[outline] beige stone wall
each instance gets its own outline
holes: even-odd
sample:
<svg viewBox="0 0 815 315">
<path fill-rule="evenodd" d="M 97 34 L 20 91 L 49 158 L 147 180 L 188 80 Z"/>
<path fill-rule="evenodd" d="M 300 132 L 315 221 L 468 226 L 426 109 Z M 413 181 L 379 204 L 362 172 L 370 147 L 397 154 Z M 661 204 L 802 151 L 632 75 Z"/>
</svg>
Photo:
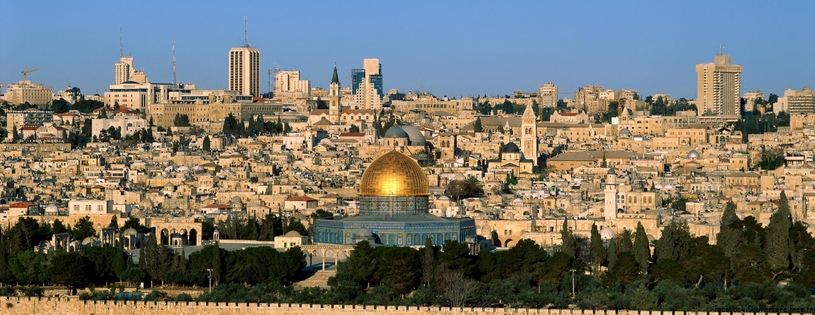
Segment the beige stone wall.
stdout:
<svg viewBox="0 0 815 315">
<path fill-rule="evenodd" d="M 166 314 L 251 315 L 268 314 L 289 315 L 320 314 L 324 315 L 339 314 L 345 315 L 414 314 L 449 315 L 512 314 L 567 315 L 600 315 L 605 314 L 628 315 L 646 314 L 655 315 L 704 315 L 721 314 L 717 312 L 674 312 L 617 310 L 613 311 L 594 310 L 546 309 L 480 308 L 415 307 L 397 306 L 325 305 L 276 304 L 237 303 L 158 302 L 110 301 L 85 301 L 50 298 L 10 298 L 0 297 L 0 314 L 10 315 L 49 314 L 84 315 L 97 314 Z M 727 313 L 731 315 L 740 315 L 743 313 Z M 799 313 L 789 313 L 789 315 L 804 315 Z"/>
</svg>

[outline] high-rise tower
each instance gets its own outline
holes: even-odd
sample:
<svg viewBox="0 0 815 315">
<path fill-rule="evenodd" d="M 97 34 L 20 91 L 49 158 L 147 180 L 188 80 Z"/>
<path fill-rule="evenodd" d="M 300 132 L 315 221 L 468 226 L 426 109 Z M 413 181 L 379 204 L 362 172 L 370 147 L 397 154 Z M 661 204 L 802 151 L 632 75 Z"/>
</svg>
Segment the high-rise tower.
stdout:
<svg viewBox="0 0 815 315">
<path fill-rule="evenodd" d="M 229 52 L 229 80 L 228 89 L 239 92 L 244 95 L 260 96 L 260 53 L 258 49 L 250 46 L 248 42 L 246 24 L 245 25 L 245 38 L 243 46 L 231 48 Z"/>
<path fill-rule="evenodd" d="M 697 97 L 696 104 L 698 108 L 698 115 L 712 114 L 717 115 L 740 115 L 740 83 L 742 68 L 740 65 L 735 65 L 731 64 L 731 57 L 722 53 L 715 55 L 714 63 L 700 64 L 696 64 L 697 79 Z"/>
<path fill-rule="evenodd" d="M 381 65 L 378 58 L 369 58 L 363 60 L 363 69 L 352 69 L 352 91 L 358 108 L 380 110 L 382 105 L 381 102 L 384 94 L 383 87 L 383 82 L 381 70 Z"/>
<path fill-rule="evenodd" d="M 133 66 L 133 57 L 129 57 L 121 56 L 120 61 L 114 65 L 114 86 L 130 80 L 130 77 L 134 74 L 135 70 Z"/>
</svg>

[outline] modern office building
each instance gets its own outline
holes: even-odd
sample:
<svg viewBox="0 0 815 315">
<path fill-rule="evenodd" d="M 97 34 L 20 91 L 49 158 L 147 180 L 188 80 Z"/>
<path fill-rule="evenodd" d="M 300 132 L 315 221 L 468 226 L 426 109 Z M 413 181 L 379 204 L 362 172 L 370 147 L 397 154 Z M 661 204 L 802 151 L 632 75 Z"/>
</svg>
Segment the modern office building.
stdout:
<svg viewBox="0 0 815 315">
<path fill-rule="evenodd" d="M 234 91 L 238 91 L 240 95 L 245 95 L 260 96 L 260 54 L 259 49 L 247 45 L 232 48 L 229 52 L 229 76 L 228 89 Z"/>
<path fill-rule="evenodd" d="M 381 65 L 378 58 L 369 58 L 363 60 L 363 69 L 353 69 L 351 81 L 352 83 L 352 91 L 356 105 L 356 109 L 368 109 L 377 110 L 381 109 L 382 103 L 382 97 L 384 96 L 383 79 L 381 71 Z"/>
<path fill-rule="evenodd" d="M 311 89 L 309 80 L 300 80 L 300 71 L 292 70 L 282 70 L 280 71 L 276 71 L 275 76 L 275 84 L 274 91 L 276 94 L 281 93 L 299 93 L 308 95 Z"/>
<path fill-rule="evenodd" d="M 741 78 L 742 66 L 732 64 L 730 55 L 718 54 L 714 58 L 714 63 L 700 64 L 696 64 L 697 79 L 697 96 L 696 103 L 698 110 L 698 115 L 718 115 L 731 116 L 740 115 Z"/>
</svg>

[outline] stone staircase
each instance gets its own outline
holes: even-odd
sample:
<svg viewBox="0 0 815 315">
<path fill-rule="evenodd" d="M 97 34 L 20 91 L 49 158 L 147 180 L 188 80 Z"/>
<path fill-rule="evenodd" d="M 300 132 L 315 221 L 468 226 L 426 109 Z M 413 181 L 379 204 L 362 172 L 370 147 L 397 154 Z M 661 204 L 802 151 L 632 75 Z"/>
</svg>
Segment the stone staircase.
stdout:
<svg viewBox="0 0 815 315">
<path fill-rule="evenodd" d="M 327 289 L 330 288 L 328 284 L 328 279 L 331 277 L 336 275 L 336 270 L 320 270 L 308 278 L 294 284 L 295 290 L 299 290 L 306 287 L 319 287 Z"/>
</svg>

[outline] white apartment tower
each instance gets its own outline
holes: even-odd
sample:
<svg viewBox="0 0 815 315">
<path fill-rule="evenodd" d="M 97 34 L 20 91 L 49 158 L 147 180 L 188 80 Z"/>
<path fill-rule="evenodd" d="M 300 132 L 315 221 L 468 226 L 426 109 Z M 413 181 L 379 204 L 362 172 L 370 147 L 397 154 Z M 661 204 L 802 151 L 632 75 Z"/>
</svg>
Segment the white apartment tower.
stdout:
<svg viewBox="0 0 815 315">
<path fill-rule="evenodd" d="M 714 59 L 714 63 L 700 64 L 696 64 L 697 79 L 697 97 L 696 104 L 698 108 L 698 115 L 712 114 L 729 116 L 740 115 L 740 100 L 741 92 L 740 90 L 742 66 L 731 64 L 731 55 L 717 54 Z"/>
<path fill-rule="evenodd" d="M 247 45 L 232 48 L 229 52 L 229 75 L 228 90 L 237 91 L 242 95 L 260 96 L 260 54 L 259 49 Z"/>
<path fill-rule="evenodd" d="M 133 66 L 133 57 L 129 57 L 121 56 L 119 62 L 114 65 L 114 85 L 122 84 L 122 83 L 130 80 L 131 75 L 134 75 L 135 69 Z"/>
</svg>

